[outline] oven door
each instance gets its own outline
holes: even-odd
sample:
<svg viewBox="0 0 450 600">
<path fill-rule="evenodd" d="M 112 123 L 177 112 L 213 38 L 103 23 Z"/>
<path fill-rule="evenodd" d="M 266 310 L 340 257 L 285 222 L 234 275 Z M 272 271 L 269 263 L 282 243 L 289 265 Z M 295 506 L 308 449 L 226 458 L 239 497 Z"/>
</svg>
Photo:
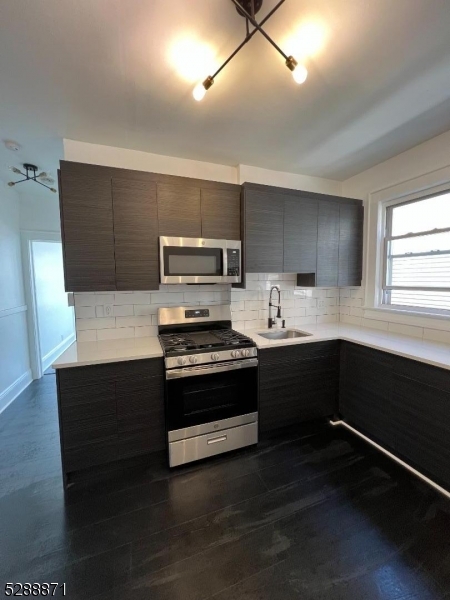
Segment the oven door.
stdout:
<svg viewBox="0 0 450 600">
<path fill-rule="evenodd" d="M 170 442 L 196 435 L 256 421 L 258 404 L 258 359 L 247 359 L 246 360 L 170 370 L 166 372 L 166 416 Z"/>
<path fill-rule="evenodd" d="M 228 242 L 224 240 L 219 240 L 199 238 L 160 237 L 160 280 L 162 284 L 236 283 L 240 281 L 240 248 L 241 242 Z"/>
</svg>

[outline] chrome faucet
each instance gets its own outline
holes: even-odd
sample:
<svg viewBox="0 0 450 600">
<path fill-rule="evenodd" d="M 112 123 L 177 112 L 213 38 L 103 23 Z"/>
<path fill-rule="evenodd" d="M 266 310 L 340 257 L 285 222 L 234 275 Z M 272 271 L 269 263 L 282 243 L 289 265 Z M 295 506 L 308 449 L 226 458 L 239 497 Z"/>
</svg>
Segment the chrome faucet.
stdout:
<svg viewBox="0 0 450 600">
<path fill-rule="evenodd" d="M 277 286 L 272 286 L 270 291 L 269 302 L 269 311 L 268 324 L 268 328 L 272 328 L 272 326 L 276 324 L 275 318 L 272 318 L 271 311 L 271 307 L 277 308 L 277 313 L 276 318 L 281 318 L 281 299 L 280 288 Z M 272 304 L 272 293 L 275 289 L 278 293 L 278 305 L 279 306 Z"/>
</svg>

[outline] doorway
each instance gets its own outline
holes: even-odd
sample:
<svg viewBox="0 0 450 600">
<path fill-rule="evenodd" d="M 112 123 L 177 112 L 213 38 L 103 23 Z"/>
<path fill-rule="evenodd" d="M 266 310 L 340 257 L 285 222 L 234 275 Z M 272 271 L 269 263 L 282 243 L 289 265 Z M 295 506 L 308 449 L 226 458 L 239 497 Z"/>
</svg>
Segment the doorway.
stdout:
<svg viewBox="0 0 450 600">
<path fill-rule="evenodd" d="M 25 284 L 28 306 L 28 323 L 30 346 L 30 355 L 33 378 L 38 380 L 51 366 L 52 362 L 71 344 L 75 341 L 75 331 L 74 308 L 68 304 L 68 296 L 64 288 L 64 277 L 61 239 L 58 234 L 47 234 L 28 232 L 23 232 L 25 267 Z"/>
</svg>

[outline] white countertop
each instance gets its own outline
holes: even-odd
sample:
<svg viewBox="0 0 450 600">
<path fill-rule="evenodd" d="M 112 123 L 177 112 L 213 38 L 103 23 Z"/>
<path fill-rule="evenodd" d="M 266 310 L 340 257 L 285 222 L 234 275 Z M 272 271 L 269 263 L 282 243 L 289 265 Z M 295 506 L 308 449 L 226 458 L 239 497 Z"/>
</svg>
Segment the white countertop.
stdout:
<svg viewBox="0 0 450 600">
<path fill-rule="evenodd" d="M 430 341 L 388 332 L 338 323 L 333 324 L 309 325 L 303 328 L 289 328 L 311 333 L 309 337 L 304 337 L 280 340 L 268 340 L 257 334 L 267 330 L 259 329 L 253 330 L 240 330 L 246 335 L 252 338 L 260 349 L 338 339 L 360 344 L 379 350 L 388 352 L 443 368 L 450 369 L 450 345 Z M 55 369 L 159 357 L 163 356 L 162 348 L 157 337 L 145 337 L 141 338 L 122 339 L 94 342 L 74 342 L 52 365 Z"/>
<path fill-rule="evenodd" d="M 250 337 L 255 341 L 259 349 L 270 348 L 295 344 L 301 344 L 322 341 L 339 339 L 359 344 L 430 364 L 442 368 L 450 369 L 450 345 L 421 339 L 389 332 L 338 323 L 333 324 L 309 325 L 302 328 L 288 328 L 311 333 L 312 336 L 280 340 L 269 340 L 260 336 L 257 332 L 272 331 L 263 329 L 251 330 L 241 330 L 241 332 Z"/>
<path fill-rule="evenodd" d="M 121 339 L 92 342 L 75 342 L 53 363 L 52 367 L 56 369 L 124 361 L 159 357 L 163 356 L 162 348 L 157 337 L 144 337 L 140 338 Z"/>
</svg>

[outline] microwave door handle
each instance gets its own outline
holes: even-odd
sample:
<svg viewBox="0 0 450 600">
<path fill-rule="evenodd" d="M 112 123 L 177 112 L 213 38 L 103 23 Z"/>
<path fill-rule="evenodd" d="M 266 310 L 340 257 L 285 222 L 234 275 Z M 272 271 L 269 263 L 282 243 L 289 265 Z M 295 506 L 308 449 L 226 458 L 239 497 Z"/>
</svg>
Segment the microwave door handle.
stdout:
<svg viewBox="0 0 450 600">
<path fill-rule="evenodd" d="M 188 367 L 180 369 L 174 369 L 166 371 L 166 380 L 197 376 L 212 374 L 235 370 L 253 367 L 257 367 L 258 363 L 258 359 L 248 359 L 231 363 L 219 363 L 209 366 Z"/>
<path fill-rule="evenodd" d="M 228 273 L 228 258 L 227 245 L 225 241 L 222 247 L 223 263 L 223 268 L 222 275 L 223 277 L 227 277 Z"/>
</svg>

